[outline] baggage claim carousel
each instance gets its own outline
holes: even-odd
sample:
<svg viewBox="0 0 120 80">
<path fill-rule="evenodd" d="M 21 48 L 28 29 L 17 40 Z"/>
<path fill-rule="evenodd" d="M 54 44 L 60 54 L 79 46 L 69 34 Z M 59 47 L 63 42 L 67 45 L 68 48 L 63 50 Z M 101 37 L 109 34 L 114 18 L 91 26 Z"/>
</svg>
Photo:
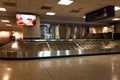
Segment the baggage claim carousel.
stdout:
<svg viewBox="0 0 120 80">
<path fill-rule="evenodd" d="M 120 41 L 118 40 L 88 40 L 87 39 L 81 40 L 71 40 L 73 39 L 65 40 L 60 39 L 62 40 L 43 40 L 35 39 L 33 40 L 24 40 L 11 42 L 1 47 L 0 48 L 0 59 L 34 59 L 45 58 L 62 57 L 77 56 L 94 55 L 112 54 L 119 54 L 120 52 Z"/>
</svg>

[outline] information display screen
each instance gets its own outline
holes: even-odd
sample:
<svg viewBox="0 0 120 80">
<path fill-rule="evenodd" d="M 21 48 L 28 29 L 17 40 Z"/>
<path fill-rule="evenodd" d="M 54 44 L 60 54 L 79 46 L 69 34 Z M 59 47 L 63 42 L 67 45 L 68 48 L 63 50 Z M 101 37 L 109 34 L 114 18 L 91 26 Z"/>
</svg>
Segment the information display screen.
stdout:
<svg viewBox="0 0 120 80">
<path fill-rule="evenodd" d="M 16 21 L 17 25 L 21 25 L 30 26 L 34 26 L 36 23 L 36 15 L 26 14 L 16 14 Z"/>
<path fill-rule="evenodd" d="M 114 17 L 115 15 L 115 13 L 114 6 L 108 6 L 103 8 L 102 8 L 91 12 L 86 14 L 86 18 L 85 21 L 87 22 L 99 20 L 111 17 Z"/>
</svg>

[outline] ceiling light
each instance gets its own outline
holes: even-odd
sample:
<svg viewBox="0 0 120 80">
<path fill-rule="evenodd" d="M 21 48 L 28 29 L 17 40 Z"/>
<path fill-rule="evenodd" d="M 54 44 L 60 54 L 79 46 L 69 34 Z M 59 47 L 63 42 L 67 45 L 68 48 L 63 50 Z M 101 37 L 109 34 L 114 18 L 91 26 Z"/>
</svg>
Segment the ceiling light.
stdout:
<svg viewBox="0 0 120 80">
<path fill-rule="evenodd" d="M 86 16 L 81 17 L 84 18 L 86 18 Z"/>
<path fill-rule="evenodd" d="M 0 7 L 0 11 L 6 11 L 6 8 L 4 8 Z"/>
<path fill-rule="evenodd" d="M 111 20 L 116 21 L 120 20 L 120 18 L 115 18 Z"/>
<path fill-rule="evenodd" d="M 51 12 L 47 12 L 46 15 L 55 15 L 57 13 Z"/>
<path fill-rule="evenodd" d="M 7 68 L 8 71 L 13 70 L 11 68 Z"/>
<path fill-rule="evenodd" d="M 57 3 L 63 5 L 69 5 L 73 3 L 73 1 L 69 0 L 61 0 Z"/>
<path fill-rule="evenodd" d="M 6 24 L 6 26 L 13 26 L 10 24 Z"/>
<path fill-rule="evenodd" d="M 8 20 L 1 20 L 1 22 L 11 22 Z"/>
<path fill-rule="evenodd" d="M 115 6 L 115 11 L 116 11 L 120 10 L 120 7 L 119 6 Z"/>
</svg>

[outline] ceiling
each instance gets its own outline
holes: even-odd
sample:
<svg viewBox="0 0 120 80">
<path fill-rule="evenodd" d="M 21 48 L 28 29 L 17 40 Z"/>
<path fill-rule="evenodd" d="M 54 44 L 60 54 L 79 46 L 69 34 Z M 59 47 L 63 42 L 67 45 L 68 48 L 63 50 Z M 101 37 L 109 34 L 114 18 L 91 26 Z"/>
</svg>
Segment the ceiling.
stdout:
<svg viewBox="0 0 120 80">
<path fill-rule="evenodd" d="M 82 22 L 83 21 L 84 23 L 84 19 L 82 18 L 85 14 L 90 12 L 101 8 L 106 6 L 111 5 L 120 6 L 120 0 L 72 0 L 75 2 L 68 6 L 63 5 L 59 5 L 56 3 L 60 0 L 0 0 L 0 7 L 4 7 L 8 10 L 5 12 L 0 12 L 0 20 L 5 19 L 6 19 L 10 20 L 10 24 L 13 24 L 11 25 L 16 26 L 15 17 L 16 13 L 30 13 L 38 15 L 40 15 L 41 19 L 55 18 L 60 19 L 65 18 L 73 20 L 78 20 Z M 47 11 L 54 12 L 57 14 L 53 16 L 47 16 L 45 15 Z M 115 12 L 115 17 L 120 17 L 120 10 Z M 0 22 L 0 27 L 5 27 L 5 23 Z M 107 22 L 111 22 L 111 19 L 106 19 L 104 20 L 101 21 Z M 46 7 L 47 7 L 47 9 L 43 8 Z"/>
</svg>

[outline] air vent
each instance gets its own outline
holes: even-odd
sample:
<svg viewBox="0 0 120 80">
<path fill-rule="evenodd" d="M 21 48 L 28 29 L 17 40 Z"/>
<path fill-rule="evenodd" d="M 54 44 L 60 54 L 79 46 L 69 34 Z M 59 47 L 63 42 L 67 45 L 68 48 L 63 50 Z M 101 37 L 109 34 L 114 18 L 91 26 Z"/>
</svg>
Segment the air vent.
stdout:
<svg viewBox="0 0 120 80">
<path fill-rule="evenodd" d="M 3 2 L 3 5 L 8 6 L 16 6 L 16 4 L 14 3 L 7 2 Z"/>
<path fill-rule="evenodd" d="M 73 13 L 77 13 L 81 11 L 79 10 L 72 10 L 69 12 Z"/>
<path fill-rule="evenodd" d="M 46 6 L 42 6 L 41 9 L 45 10 L 49 10 L 53 7 Z"/>
</svg>

